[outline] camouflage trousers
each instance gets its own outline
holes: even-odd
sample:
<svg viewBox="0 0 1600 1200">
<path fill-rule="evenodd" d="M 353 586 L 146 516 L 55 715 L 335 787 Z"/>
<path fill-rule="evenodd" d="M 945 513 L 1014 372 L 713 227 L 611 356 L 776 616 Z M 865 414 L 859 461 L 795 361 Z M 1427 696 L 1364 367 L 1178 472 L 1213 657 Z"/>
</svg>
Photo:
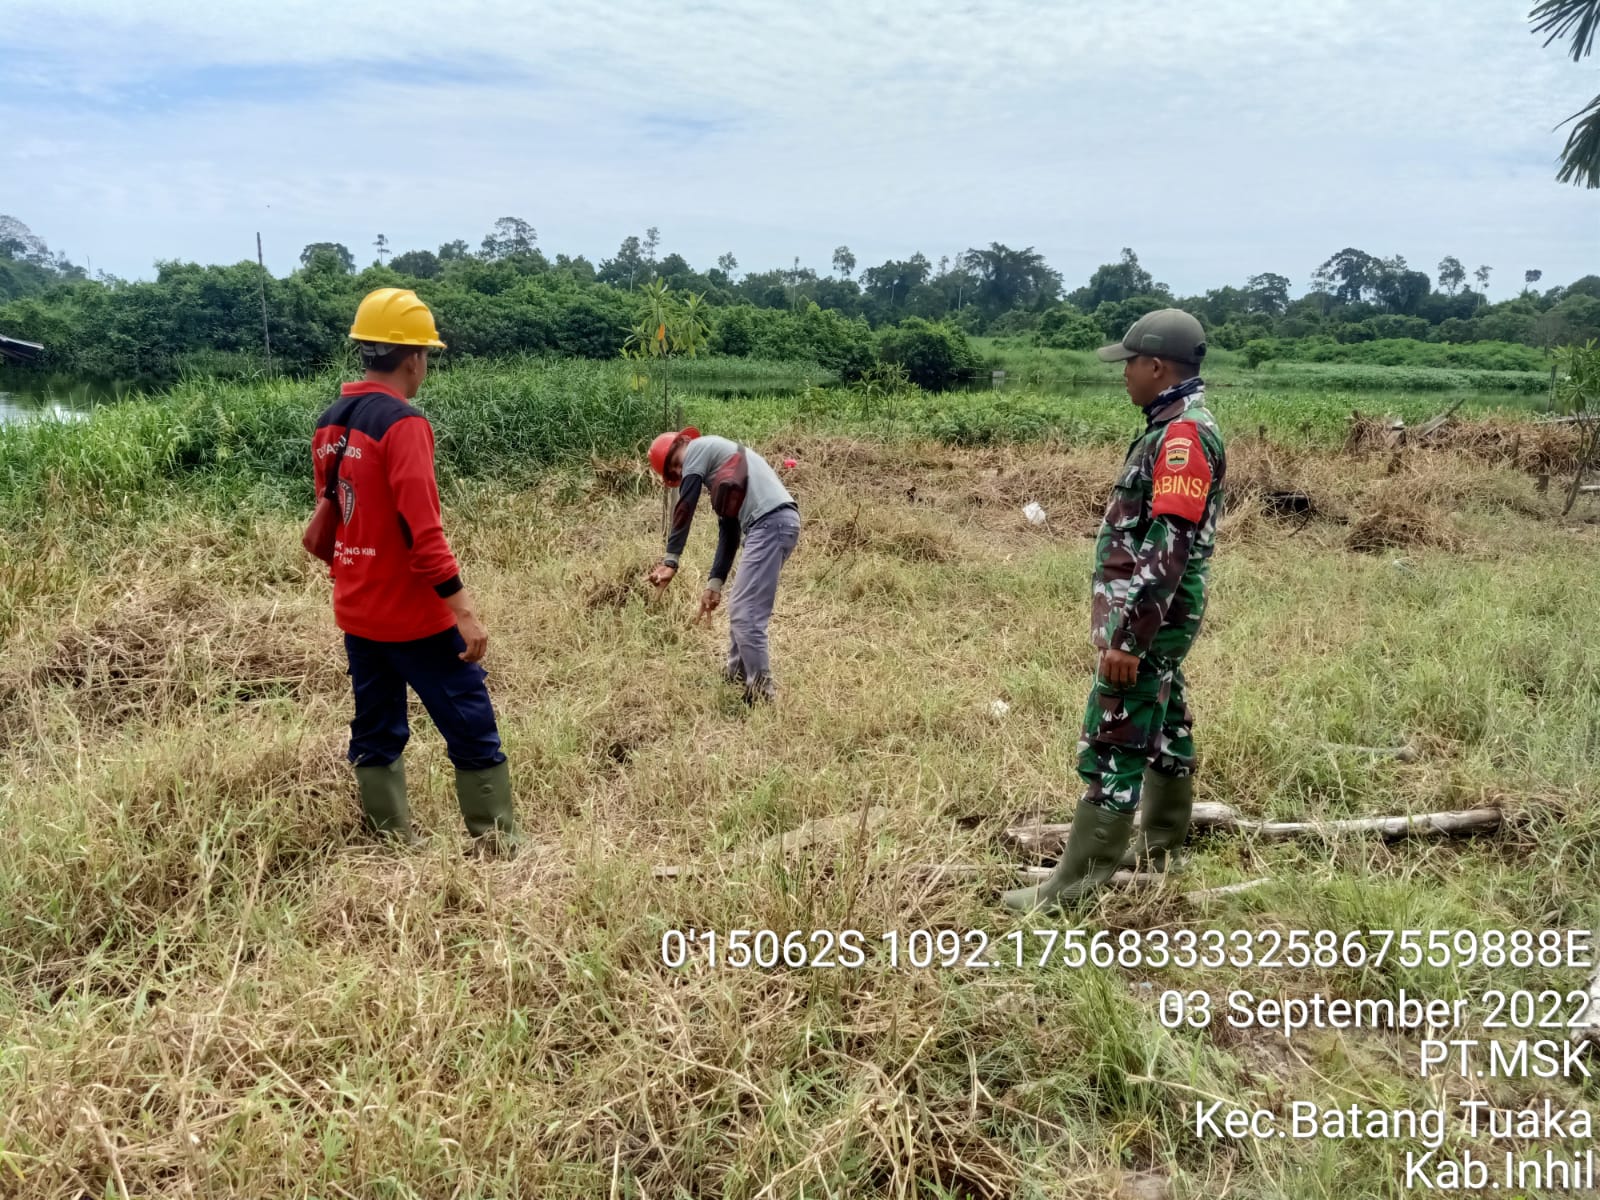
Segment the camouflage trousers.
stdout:
<svg viewBox="0 0 1600 1200">
<path fill-rule="evenodd" d="M 1120 812 L 1134 812 L 1139 802 L 1144 770 L 1148 764 L 1162 774 L 1177 777 L 1193 774 L 1196 760 L 1192 732 L 1192 716 L 1187 704 L 1182 659 L 1147 656 L 1140 661 L 1136 682 L 1130 687 L 1117 687 L 1097 676 L 1088 703 L 1078 747 L 1078 773 L 1085 786 L 1084 801 Z"/>
</svg>

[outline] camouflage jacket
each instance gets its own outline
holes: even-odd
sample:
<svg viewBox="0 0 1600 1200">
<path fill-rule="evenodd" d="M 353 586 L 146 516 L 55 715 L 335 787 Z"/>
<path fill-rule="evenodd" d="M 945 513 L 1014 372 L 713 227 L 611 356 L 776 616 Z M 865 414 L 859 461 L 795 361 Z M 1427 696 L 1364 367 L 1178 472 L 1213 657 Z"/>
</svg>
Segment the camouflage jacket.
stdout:
<svg viewBox="0 0 1600 1200">
<path fill-rule="evenodd" d="M 1187 652 L 1198 633 L 1206 603 L 1209 560 L 1213 552 L 1226 466 L 1224 444 L 1214 416 L 1205 408 L 1203 383 L 1197 378 L 1166 390 L 1146 409 L 1147 428 L 1132 444 L 1111 494 L 1097 542 L 1092 594 L 1092 638 L 1096 648 L 1176 658 Z"/>
</svg>

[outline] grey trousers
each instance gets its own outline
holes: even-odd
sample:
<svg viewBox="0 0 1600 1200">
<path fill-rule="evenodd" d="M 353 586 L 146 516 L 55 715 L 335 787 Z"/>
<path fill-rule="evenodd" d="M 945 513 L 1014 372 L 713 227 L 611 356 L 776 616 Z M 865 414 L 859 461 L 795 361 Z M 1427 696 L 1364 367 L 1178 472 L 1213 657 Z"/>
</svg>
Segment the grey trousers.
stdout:
<svg viewBox="0 0 1600 1200">
<path fill-rule="evenodd" d="M 768 628 L 775 604 L 781 569 L 797 544 L 801 526 L 797 510 L 785 507 L 760 518 L 745 534 L 742 556 L 728 600 L 730 647 L 727 667 L 730 676 L 744 681 L 748 690 L 771 694 Z"/>
</svg>

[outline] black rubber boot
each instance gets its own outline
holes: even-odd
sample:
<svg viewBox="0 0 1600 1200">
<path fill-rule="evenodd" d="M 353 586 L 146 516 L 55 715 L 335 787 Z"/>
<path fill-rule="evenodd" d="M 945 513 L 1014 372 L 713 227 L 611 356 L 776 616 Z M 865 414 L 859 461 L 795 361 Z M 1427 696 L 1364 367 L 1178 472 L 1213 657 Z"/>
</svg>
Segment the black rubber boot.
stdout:
<svg viewBox="0 0 1600 1200">
<path fill-rule="evenodd" d="M 455 773 L 458 802 L 468 831 L 474 840 L 474 851 L 481 853 L 509 855 L 515 851 L 516 833 L 513 811 L 509 763 L 504 762 L 484 770 L 465 770 L 457 768 Z"/>
<path fill-rule="evenodd" d="M 365 826 L 371 832 L 409 845 L 415 841 L 410 821 L 403 758 L 397 758 L 393 763 L 382 766 L 361 766 L 354 768 Z"/>
<path fill-rule="evenodd" d="M 1140 827 L 1120 865 L 1129 869 L 1164 870 L 1175 861 L 1187 835 L 1193 811 L 1193 776 L 1173 777 L 1147 767 L 1143 777 L 1140 806 Z"/>
<path fill-rule="evenodd" d="M 1132 835 L 1133 813 L 1118 813 L 1101 806 L 1080 802 L 1075 810 L 1068 839 L 1052 874 L 1040 884 L 1006 892 L 1001 899 L 1007 908 L 1020 913 L 1072 904 L 1090 897 L 1107 883 L 1118 867 Z"/>
</svg>

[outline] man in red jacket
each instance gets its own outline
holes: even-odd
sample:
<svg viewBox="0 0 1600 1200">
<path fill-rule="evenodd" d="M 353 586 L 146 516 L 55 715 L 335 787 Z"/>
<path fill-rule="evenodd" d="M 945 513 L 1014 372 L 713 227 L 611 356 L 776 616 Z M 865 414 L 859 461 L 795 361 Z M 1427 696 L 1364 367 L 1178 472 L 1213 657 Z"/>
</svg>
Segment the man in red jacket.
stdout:
<svg viewBox="0 0 1600 1200">
<path fill-rule="evenodd" d="M 431 425 L 411 404 L 426 376 L 429 348 L 443 349 L 430 310 L 411 291 L 387 287 L 370 293 L 360 305 L 349 336 L 357 341 L 365 370 L 362 382 L 344 384 L 339 399 L 319 417 L 313 442 L 316 494 L 325 494 L 330 470 L 336 470 L 341 522 L 332 564 L 335 620 L 344 633 L 355 704 L 348 759 L 353 764 L 366 825 L 381 835 L 412 841 L 402 755 L 409 737 L 406 688 L 414 690 L 447 743 L 463 818 L 478 846 L 510 845 L 515 834 L 509 773 L 481 663 L 488 641 L 442 528 Z"/>
</svg>

